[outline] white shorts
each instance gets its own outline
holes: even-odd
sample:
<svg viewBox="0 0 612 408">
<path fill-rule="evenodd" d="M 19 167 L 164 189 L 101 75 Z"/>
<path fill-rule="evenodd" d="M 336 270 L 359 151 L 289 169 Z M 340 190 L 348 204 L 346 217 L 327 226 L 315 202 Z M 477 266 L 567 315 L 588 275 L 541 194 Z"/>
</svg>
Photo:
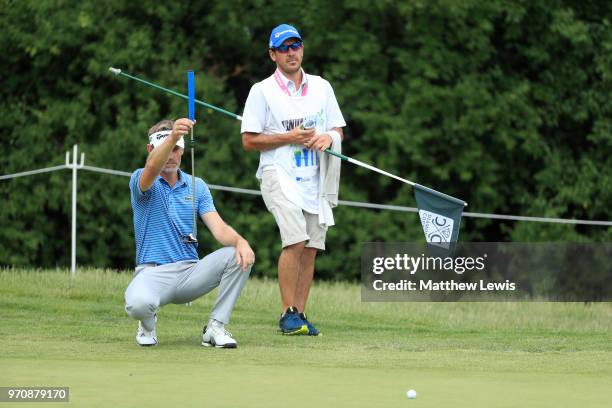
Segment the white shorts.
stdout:
<svg viewBox="0 0 612 408">
<path fill-rule="evenodd" d="M 262 195 L 267 208 L 273 215 L 279 229 L 283 248 L 300 242 L 307 241 L 306 247 L 325 250 L 325 246 L 326 230 L 319 225 L 319 218 L 317 214 L 312 214 L 305 211 L 285 197 L 281 189 L 276 170 L 272 169 L 264 171 L 262 175 L 261 188 Z"/>
</svg>

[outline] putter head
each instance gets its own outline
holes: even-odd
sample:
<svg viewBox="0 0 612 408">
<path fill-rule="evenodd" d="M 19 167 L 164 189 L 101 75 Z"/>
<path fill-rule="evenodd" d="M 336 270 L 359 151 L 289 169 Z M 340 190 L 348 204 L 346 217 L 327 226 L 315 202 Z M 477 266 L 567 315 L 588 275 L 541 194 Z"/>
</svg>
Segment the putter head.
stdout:
<svg viewBox="0 0 612 408">
<path fill-rule="evenodd" d="M 198 241 L 197 238 L 193 235 L 195 234 L 191 233 L 187 235 L 182 237 L 182 241 L 185 243 L 198 245 Z"/>
<path fill-rule="evenodd" d="M 117 75 L 121 73 L 121 69 L 118 69 L 113 67 L 109 67 L 109 71 L 114 74 Z"/>
</svg>

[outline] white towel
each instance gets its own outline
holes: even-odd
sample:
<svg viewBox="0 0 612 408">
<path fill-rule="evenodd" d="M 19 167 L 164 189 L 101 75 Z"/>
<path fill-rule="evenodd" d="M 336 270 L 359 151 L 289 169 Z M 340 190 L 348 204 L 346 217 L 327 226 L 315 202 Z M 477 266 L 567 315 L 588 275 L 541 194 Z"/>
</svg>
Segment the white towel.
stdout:
<svg viewBox="0 0 612 408">
<path fill-rule="evenodd" d="M 320 225 L 327 230 L 328 227 L 335 225 L 332 209 L 336 207 L 338 203 L 338 195 L 341 163 L 341 159 L 335 156 L 323 152 L 320 156 L 319 189 L 319 206 L 318 216 Z M 331 150 L 338 153 L 342 153 L 341 143 L 342 141 L 339 132 L 328 132 L 332 139 Z"/>
</svg>

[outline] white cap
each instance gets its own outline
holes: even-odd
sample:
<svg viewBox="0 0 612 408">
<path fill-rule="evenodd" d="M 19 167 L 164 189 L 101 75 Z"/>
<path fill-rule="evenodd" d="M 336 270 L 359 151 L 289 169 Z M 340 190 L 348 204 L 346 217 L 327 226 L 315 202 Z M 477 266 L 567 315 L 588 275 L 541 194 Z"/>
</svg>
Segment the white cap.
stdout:
<svg viewBox="0 0 612 408">
<path fill-rule="evenodd" d="M 159 131 L 149 135 L 149 144 L 150 144 L 155 148 L 159 146 L 172 132 L 171 130 L 162 130 L 164 131 Z M 182 136 L 176 144 L 178 146 L 182 148 L 184 148 L 184 139 Z"/>
</svg>

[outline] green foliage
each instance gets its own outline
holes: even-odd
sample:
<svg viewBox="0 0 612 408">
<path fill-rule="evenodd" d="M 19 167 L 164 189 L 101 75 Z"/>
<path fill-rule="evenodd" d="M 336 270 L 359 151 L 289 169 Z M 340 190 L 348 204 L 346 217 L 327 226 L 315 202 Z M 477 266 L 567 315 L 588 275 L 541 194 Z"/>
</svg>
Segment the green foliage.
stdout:
<svg viewBox="0 0 612 408">
<path fill-rule="evenodd" d="M 186 69 L 195 69 L 198 98 L 240 113 L 251 85 L 269 75 L 274 68 L 267 56 L 266 44 L 270 29 L 281 20 L 298 25 L 305 39 L 305 70 L 330 80 L 348 124 L 343 149 L 349 155 L 468 201 L 470 211 L 591 219 L 610 219 L 612 196 L 612 103 L 609 97 L 612 79 L 611 3 L 603 1 L 507 1 L 503 0 L 375 2 L 348 0 L 338 3 L 316 0 L 301 7 L 286 1 L 217 1 L 192 3 L 143 1 L 137 3 L 51 0 L 27 1 L 3 0 L 0 9 L 2 86 L 0 90 L 0 173 L 5 174 L 64 163 L 64 152 L 77 142 L 89 165 L 129 171 L 144 165 L 147 129 L 160 119 L 186 116 L 186 102 L 107 73 L 110 65 L 173 89 L 184 90 Z M 0 182 L 0 264 L 52 266 L 69 264 L 70 174 L 66 171 Z M 126 268 L 133 265 L 134 252 L 132 218 L 126 178 L 79 172 L 78 263 L 87 265 Z M 422 234 L 415 214 L 340 207 L 336 212 L 337 226 L 329 230 L 328 251 L 319 258 L 317 274 L 330 279 L 354 279 L 358 277 L 360 242 L 422 240 Z M 238 121 L 202 109 L 198 112 L 196 173 L 209 183 L 254 188 L 258 154 L 242 150 Z M 253 244 L 258 260 L 254 274 L 274 276 L 279 246 L 277 230 L 260 197 L 213 192 L 220 214 Z M 611 228 L 464 219 L 460 239 L 483 241 L 527 241 L 550 240 L 603 241 L 612 239 Z M 341 199 L 414 206 L 409 187 L 357 167 L 343 166 Z M 201 254 L 218 246 L 203 231 Z"/>
</svg>

